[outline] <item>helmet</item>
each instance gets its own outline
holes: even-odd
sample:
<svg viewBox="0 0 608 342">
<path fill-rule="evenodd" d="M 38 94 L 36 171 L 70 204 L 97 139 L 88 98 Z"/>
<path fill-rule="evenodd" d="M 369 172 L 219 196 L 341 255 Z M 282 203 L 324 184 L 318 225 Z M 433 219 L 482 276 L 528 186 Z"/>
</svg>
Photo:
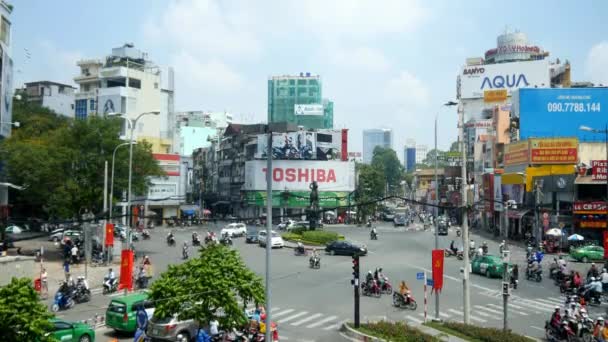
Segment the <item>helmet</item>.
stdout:
<svg viewBox="0 0 608 342">
<path fill-rule="evenodd" d="M 372 271 L 370 269 L 368 272 L 369 275 L 372 275 Z"/>
<path fill-rule="evenodd" d="M 554 308 L 554 310 L 560 310 L 560 306 L 557 306 L 557 304 Z"/>
<path fill-rule="evenodd" d="M 604 318 L 600 316 L 600 317 L 597 318 L 598 321 L 604 321 Z"/>
<path fill-rule="evenodd" d="M 591 265 L 592 267 L 595 266 L 595 263 L 592 262 Z"/>
<path fill-rule="evenodd" d="M 596 280 L 596 278 L 595 277 L 591 277 L 590 279 L 592 282 Z"/>
<path fill-rule="evenodd" d="M 583 314 L 587 312 L 585 308 L 581 308 L 580 313 Z"/>
</svg>

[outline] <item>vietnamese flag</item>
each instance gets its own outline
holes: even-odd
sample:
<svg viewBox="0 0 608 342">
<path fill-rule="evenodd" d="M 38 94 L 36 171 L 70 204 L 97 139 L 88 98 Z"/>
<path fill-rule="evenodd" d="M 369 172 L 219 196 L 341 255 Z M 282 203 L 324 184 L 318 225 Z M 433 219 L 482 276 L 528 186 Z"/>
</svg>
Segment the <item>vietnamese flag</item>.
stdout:
<svg viewBox="0 0 608 342">
<path fill-rule="evenodd" d="M 105 241 L 105 246 L 113 246 L 114 234 L 114 224 L 110 223 L 106 223 L 105 228 L 106 232 Z"/>
<path fill-rule="evenodd" d="M 133 290 L 133 275 L 134 251 L 132 250 L 122 250 L 121 256 L 120 279 L 119 285 L 118 289 L 124 289 Z"/>
<path fill-rule="evenodd" d="M 441 291 L 443 284 L 443 278 L 444 256 L 444 251 L 440 249 L 436 249 L 432 251 L 432 265 L 433 285 L 433 289 L 437 291 Z"/>
</svg>

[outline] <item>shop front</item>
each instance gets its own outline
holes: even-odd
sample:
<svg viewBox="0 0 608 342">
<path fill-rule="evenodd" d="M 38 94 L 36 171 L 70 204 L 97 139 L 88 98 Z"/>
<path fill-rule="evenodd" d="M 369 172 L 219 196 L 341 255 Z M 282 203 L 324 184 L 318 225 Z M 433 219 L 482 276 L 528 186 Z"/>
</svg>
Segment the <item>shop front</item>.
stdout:
<svg viewBox="0 0 608 342">
<path fill-rule="evenodd" d="M 604 201 L 576 201 L 574 204 L 574 221 L 575 233 L 583 236 L 586 241 L 592 241 L 599 245 L 600 245 L 603 240 L 603 234 L 607 227 L 607 217 L 608 213 L 607 208 L 607 203 Z"/>
<path fill-rule="evenodd" d="M 507 220 L 507 230 L 509 238 L 522 240 L 532 235 L 533 217 L 533 211 L 524 207 L 524 197 L 526 176 L 522 173 L 504 173 L 501 178 L 501 183 L 503 202 L 507 202 L 510 203 Z"/>
</svg>

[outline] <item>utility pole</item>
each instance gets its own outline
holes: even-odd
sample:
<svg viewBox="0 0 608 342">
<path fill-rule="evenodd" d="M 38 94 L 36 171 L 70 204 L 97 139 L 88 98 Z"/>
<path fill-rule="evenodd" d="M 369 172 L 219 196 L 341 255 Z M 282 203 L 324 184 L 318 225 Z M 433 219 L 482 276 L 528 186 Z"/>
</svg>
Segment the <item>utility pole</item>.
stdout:
<svg viewBox="0 0 608 342">
<path fill-rule="evenodd" d="M 104 218 L 102 222 L 103 235 L 102 246 L 102 256 L 105 256 L 107 250 L 105 246 L 106 236 L 106 226 L 108 214 L 107 212 L 108 208 L 108 162 L 107 159 L 104 163 L 104 181 L 103 202 L 103 206 Z"/>
<path fill-rule="evenodd" d="M 271 266 L 272 228 L 272 151 L 272 132 L 268 126 L 267 159 L 267 170 L 266 174 L 267 188 L 267 199 L 266 242 L 266 276 L 265 283 L 266 291 L 265 295 L 266 301 L 266 328 L 265 341 L 272 341 L 271 316 L 271 286 L 270 282 Z"/>
<path fill-rule="evenodd" d="M 466 164 L 467 164 L 466 153 L 466 144 L 464 140 L 464 110 L 462 102 L 458 109 L 459 115 L 459 137 L 461 149 L 462 162 L 461 169 L 462 184 L 461 189 L 462 205 L 461 209 L 462 221 L 463 260 L 464 267 L 463 270 L 463 308 L 464 314 L 463 316 L 465 324 L 470 324 L 470 299 L 469 276 L 470 265 L 469 256 L 469 242 L 468 219 L 468 199 L 467 201 L 468 182 Z"/>
<path fill-rule="evenodd" d="M 510 288 L 510 283 L 508 278 L 509 276 L 509 271 L 508 269 L 510 252 L 506 244 L 502 252 L 503 264 L 503 280 L 502 284 L 503 292 L 503 330 L 506 332 L 508 329 L 508 300 Z"/>
<path fill-rule="evenodd" d="M 353 278 L 352 283 L 354 290 L 354 320 L 355 328 L 359 328 L 360 324 L 360 305 L 359 282 L 360 270 L 359 263 L 360 259 L 358 254 L 352 255 L 353 273 Z"/>
<path fill-rule="evenodd" d="M 436 114 L 434 124 L 434 150 L 435 156 L 434 169 L 435 191 L 435 208 L 437 212 L 434 222 L 435 226 L 434 239 L 435 237 L 435 244 L 434 248 L 439 249 L 438 231 L 438 227 L 439 205 L 439 194 L 438 171 L 438 161 L 437 138 L 437 116 Z M 440 319 L 439 311 L 440 311 L 439 295 L 439 291 L 435 291 L 435 318 L 438 322 Z"/>
</svg>

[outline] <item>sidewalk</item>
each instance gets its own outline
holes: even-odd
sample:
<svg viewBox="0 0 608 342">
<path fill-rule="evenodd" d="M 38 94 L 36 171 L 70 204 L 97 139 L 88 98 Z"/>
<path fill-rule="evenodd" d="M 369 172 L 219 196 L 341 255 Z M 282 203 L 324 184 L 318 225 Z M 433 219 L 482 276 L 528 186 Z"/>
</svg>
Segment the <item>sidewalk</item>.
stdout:
<svg viewBox="0 0 608 342">
<path fill-rule="evenodd" d="M 65 274 L 63 268 L 63 262 L 59 261 L 49 261 L 42 264 L 46 268 L 48 276 L 48 295 L 50 299 L 53 296 L 59 287 L 60 283 L 65 280 Z M 87 279 L 92 292 L 93 293 L 101 293 L 102 286 L 104 277 L 110 267 L 113 269 L 118 277 L 120 272 L 118 263 L 106 266 L 100 266 L 94 267 L 88 264 L 87 275 Z M 70 265 L 70 272 L 72 277 L 76 282 L 77 276 L 85 276 L 85 267 L 84 262 L 76 265 Z M 37 268 L 34 272 L 33 279 L 40 277 L 40 264 L 39 262 L 35 264 Z"/>
</svg>

